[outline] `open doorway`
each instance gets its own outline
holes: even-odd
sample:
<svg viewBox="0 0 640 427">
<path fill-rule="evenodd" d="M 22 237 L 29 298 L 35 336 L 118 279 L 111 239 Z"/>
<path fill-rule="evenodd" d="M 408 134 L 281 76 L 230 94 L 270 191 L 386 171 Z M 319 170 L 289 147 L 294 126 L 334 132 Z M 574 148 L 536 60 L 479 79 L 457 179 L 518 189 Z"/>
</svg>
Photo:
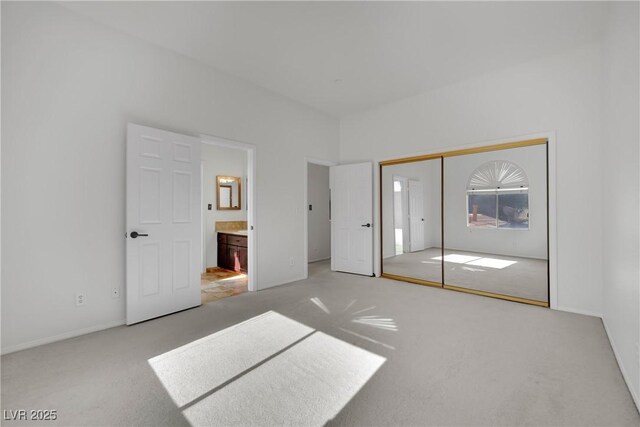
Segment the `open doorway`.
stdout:
<svg viewBox="0 0 640 427">
<path fill-rule="evenodd" d="M 395 255 L 401 255 L 405 253 L 421 251 L 425 249 L 424 194 L 422 181 L 418 178 L 414 179 L 407 178 L 409 177 L 393 175 L 393 222 L 395 250 Z"/>
<path fill-rule="evenodd" d="M 252 247 L 251 230 L 252 190 L 249 184 L 252 166 L 251 152 L 246 148 L 233 143 L 207 139 L 202 142 L 201 168 L 202 184 L 202 247 L 201 296 L 203 304 L 244 293 L 253 289 L 250 285 L 251 265 L 250 255 Z"/>
<path fill-rule="evenodd" d="M 331 220 L 330 215 L 331 202 L 330 179 L 330 162 L 324 162 L 307 160 L 306 167 L 306 204 L 307 214 L 306 223 L 307 237 L 306 248 L 308 264 L 307 268 L 311 267 L 312 272 L 318 269 L 330 270 L 331 250 Z"/>
<path fill-rule="evenodd" d="M 244 251 L 236 251 L 231 258 L 239 260 L 230 270 L 235 278 L 244 275 L 240 290 L 256 291 L 255 198 L 255 146 L 204 135 L 198 137 L 127 123 L 126 190 L 126 323 L 129 325 L 201 305 L 203 301 L 202 274 L 207 272 L 207 267 L 217 268 L 219 222 L 236 222 L 241 225 L 232 229 L 238 239 L 244 236 L 245 244 L 238 241 L 226 242 Z M 234 149 L 228 153 L 235 153 L 241 159 L 237 180 L 219 180 L 218 176 L 226 177 L 235 175 L 234 171 L 224 169 L 220 171 L 210 170 L 209 165 L 218 164 L 226 156 L 219 153 L 211 158 L 209 152 L 211 147 Z M 220 198 L 221 206 L 242 215 L 238 218 L 216 218 L 218 199 L 216 192 L 219 186 L 230 189 Z M 214 282 L 230 277 L 219 277 Z"/>
<path fill-rule="evenodd" d="M 409 252 L 408 243 L 408 225 L 407 221 L 408 217 L 407 213 L 408 197 L 407 183 L 408 181 L 407 177 L 397 176 L 393 176 L 393 222 L 395 250 L 394 255 L 401 255 L 406 252 Z"/>
</svg>

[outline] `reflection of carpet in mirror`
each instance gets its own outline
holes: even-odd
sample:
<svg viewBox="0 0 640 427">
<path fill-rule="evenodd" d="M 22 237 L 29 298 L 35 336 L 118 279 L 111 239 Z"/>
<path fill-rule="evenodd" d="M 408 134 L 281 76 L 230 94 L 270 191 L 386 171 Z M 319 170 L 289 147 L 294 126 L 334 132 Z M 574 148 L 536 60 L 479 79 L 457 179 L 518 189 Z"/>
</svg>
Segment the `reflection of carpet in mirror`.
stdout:
<svg viewBox="0 0 640 427">
<path fill-rule="evenodd" d="M 207 269 L 207 273 L 203 273 L 201 277 L 201 295 L 203 304 L 218 300 L 223 298 L 240 294 L 247 291 L 247 275 L 216 267 Z"/>
</svg>

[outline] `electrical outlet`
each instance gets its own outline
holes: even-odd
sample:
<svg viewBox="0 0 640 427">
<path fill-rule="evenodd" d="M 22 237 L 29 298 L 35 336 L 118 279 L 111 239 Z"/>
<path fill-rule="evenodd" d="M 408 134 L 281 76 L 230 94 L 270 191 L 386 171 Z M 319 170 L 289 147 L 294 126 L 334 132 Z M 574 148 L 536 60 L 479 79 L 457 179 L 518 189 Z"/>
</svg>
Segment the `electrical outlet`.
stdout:
<svg viewBox="0 0 640 427">
<path fill-rule="evenodd" d="M 291 258 L 290 256 L 289 264 L 290 266 L 294 266 L 295 264 L 295 260 L 293 256 Z"/>
<path fill-rule="evenodd" d="M 120 289 L 118 287 L 114 287 L 112 290 L 112 298 L 116 299 L 120 297 Z"/>
<path fill-rule="evenodd" d="M 76 296 L 75 300 L 76 302 L 76 306 L 83 306 L 85 303 L 85 298 L 84 294 L 80 293 L 77 293 Z"/>
</svg>

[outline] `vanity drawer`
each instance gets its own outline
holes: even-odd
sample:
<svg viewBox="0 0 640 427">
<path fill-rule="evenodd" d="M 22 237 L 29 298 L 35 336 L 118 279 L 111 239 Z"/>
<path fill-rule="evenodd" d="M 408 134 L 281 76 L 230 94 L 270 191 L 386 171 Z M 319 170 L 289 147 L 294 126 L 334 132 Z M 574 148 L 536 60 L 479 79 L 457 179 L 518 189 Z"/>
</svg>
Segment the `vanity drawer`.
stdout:
<svg viewBox="0 0 640 427">
<path fill-rule="evenodd" d="M 246 236 L 226 235 L 227 240 L 227 244 L 232 245 L 244 247 L 247 247 L 247 238 Z"/>
<path fill-rule="evenodd" d="M 217 235 L 217 240 L 218 244 L 227 244 L 228 239 L 228 235 L 223 233 L 218 232 Z"/>
</svg>

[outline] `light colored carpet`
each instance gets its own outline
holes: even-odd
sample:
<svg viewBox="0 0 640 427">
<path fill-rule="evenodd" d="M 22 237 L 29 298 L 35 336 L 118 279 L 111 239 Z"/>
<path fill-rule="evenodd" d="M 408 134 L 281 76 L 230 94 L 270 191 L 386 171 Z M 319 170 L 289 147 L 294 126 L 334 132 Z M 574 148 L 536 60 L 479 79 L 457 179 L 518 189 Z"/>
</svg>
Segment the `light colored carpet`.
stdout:
<svg viewBox="0 0 640 427">
<path fill-rule="evenodd" d="M 547 261 L 536 259 L 445 249 L 445 283 L 451 285 L 541 301 L 548 301 L 548 288 Z M 423 251 L 408 253 L 384 259 L 383 264 L 383 272 L 437 282 L 442 282 L 441 261 L 441 248 L 430 248 Z"/>
<path fill-rule="evenodd" d="M 258 411 L 273 421 L 273 402 L 280 396 L 291 399 L 295 408 L 310 414 L 309 423 L 331 416 L 328 425 L 405 426 L 431 425 L 472 426 L 517 425 L 546 426 L 639 426 L 640 418 L 622 378 L 600 319 L 401 282 L 329 272 L 327 263 L 310 264 L 310 279 L 255 293 L 250 292 L 137 325 L 116 328 L 8 355 L 2 357 L 2 409 L 58 409 L 59 418 L 46 425 L 187 425 L 209 420 L 244 421 Z M 313 329 L 314 333 L 210 391 L 196 401 L 179 408 L 149 361 L 238 324 L 271 311 Z M 305 342 L 320 333 L 357 347 L 387 360 L 372 375 L 372 368 L 355 378 L 333 366 L 345 362 L 350 367 L 358 354 L 341 348 L 335 356 L 324 356 L 322 349 L 335 347 L 332 341 Z M 214 359 L 233 360 L 250 356 L 252 351 L 238 348 L 227 355 L 222 350 Z M 304 402 L 320 389 L 329 395 L 309 409 Z M 218 372 L 212 355 L 210 368 L 199 371 L 213 378 Z M 272 381 L 263 381 L 281 372 L 283 359 L 291 369 Z M 324 362 L 337 378 L 326 379 Z M 292 424 L 298 421 L 297 414 L 281 423 Z M 216 384 L 234 373 L 220 375 Z M 4 421 L 4 425 L 33 423 Z M 327 380 L 327 389 L 317 382 Z M 324 409 L 317 418 L 314 409 Z M 363 384 L 359 391 L 350 385 Z M 237 397 L 231 406 L 229 395 Z M 262 328 L 268 336 L 271 328 Z"/>
</svg>

